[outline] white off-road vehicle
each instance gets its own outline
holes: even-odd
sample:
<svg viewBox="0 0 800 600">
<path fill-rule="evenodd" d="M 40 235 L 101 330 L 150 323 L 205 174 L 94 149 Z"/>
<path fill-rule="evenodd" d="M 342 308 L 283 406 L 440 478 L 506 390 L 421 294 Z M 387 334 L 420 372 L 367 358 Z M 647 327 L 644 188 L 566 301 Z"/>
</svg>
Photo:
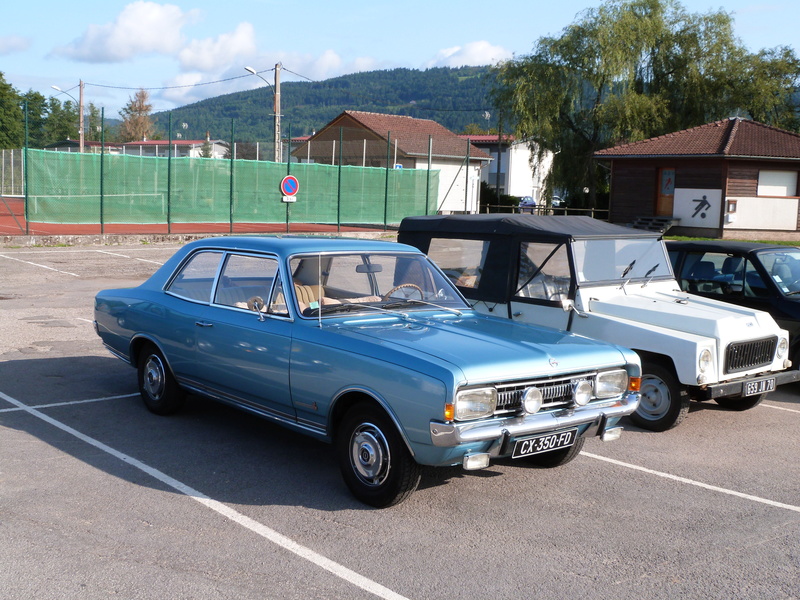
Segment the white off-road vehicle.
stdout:
<svg viewBox="0 0 800 600">
<path fill-rule="evenodd" d="M 719 405 L 736 410 L 752 408 L 779 385 L 800 380 L 800 371 L 790 368 L 788 335 L 768 313 L 681 292 L 660 234 L 616 225 L 586 217 L 489 214 L 409 217 L 402 220 L 397 241 L 417 246 L 437 263 L 478 311 L 519 321 L 553 327 L 626 346 L 636 351 L 642 360 L 641 403 L 631 418 L 641 427 L 660 432 L 678 425 L 688 413 L 690 401 L 715 400 Z"/>
</svg>

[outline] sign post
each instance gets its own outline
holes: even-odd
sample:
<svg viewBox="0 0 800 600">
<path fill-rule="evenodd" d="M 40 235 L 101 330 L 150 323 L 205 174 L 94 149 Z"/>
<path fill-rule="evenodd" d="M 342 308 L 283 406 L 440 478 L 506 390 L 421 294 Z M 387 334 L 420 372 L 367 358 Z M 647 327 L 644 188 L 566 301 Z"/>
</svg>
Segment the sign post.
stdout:
<svg viewBox="0 0 800 600">
<path fill-rule="evenodd" d="M 299 190 L 299 183 L 296 177 L 292 175 L 287 175 L 281 180 L 280 187 L 282 195 L 282 201 L 286 203 L 292 203 L 296 201 L 296 195 Z"/>
</svg>

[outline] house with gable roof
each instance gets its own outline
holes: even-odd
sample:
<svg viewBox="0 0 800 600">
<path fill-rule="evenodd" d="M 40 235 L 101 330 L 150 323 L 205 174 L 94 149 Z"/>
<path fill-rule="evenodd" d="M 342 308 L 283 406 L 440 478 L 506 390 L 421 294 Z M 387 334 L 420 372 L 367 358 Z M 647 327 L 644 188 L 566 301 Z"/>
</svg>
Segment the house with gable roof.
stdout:
<svg viewBox="0 0 800 600">
<path fill-rule="evenodd" d="M 800 192 L 798 178 L 800 170 L 800 135 L 753 121 L 736 117 L 718 121 L 642 141 L 617 146 L 596 152 L 594 158 L 611 164 L 611 191 L 609 207 L 609 220 L 616 223 L 642 222 L 650 219 L 673 225 L 669 234 L 730 239 L 800 240 Z"/>
<path fill-rule="evenodd" d="M 334 165 L 340 164 L 366 167 L 426 169 L 439 170 L 439 183 L 437 212 L 444 214 L 455 213 L 474 213 L 479 211 L 479 197 L 481 169 L 492 160 L 489 155 L 435 121 L 404 116 L 347 110 L 343 112 L 319 131 L 292 150 L 293 158 L 300 161 Z"/>
</svg>

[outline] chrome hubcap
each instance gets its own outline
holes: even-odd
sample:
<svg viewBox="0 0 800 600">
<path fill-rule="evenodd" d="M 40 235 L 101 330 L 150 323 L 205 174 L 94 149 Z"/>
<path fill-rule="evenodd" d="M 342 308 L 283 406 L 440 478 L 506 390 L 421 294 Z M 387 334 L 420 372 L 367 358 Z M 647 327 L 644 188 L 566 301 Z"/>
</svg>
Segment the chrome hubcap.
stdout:
<svg viewBox="0 0 800 600">
<path fill-rule="evenodd" d="M 380 429 L 369 423 L 363 423 L 353 433 L 351 440 L 350 462 L 357 476 L 367 485 L 378 486 L 384 482 L 389 473 L 390 457 L 387 442 Z"/>
<path fill-rule="evenodd" d="M 165 374 L 163 365 L 159 357 L 151 354 L 148 358 L 144 368 L 143 385 L 144 389 L 149 396 L 155 400 L 159 400 L 163 394 L 165 385 Z"/>
</svg>

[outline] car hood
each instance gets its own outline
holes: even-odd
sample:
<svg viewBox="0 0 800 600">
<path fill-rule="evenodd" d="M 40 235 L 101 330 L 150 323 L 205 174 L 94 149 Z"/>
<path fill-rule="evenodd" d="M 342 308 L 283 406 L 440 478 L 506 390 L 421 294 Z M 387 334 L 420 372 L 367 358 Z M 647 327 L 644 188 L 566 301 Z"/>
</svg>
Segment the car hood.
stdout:
<svg viewBox="0 0 800 600">
<path fill-rule="evenodd" d="M 589 312 L 593 314 L 606 315 L 629 321 L 636 321 L 649 325 L 721 339 L 735 337 L 739 339 L 752 339 L 768 333 L 777 333 L 778 327 L 770 315 L 764 312 L 681 292 L 654 291 L 645 295 L 636 293 L 619 294 L 610 298 L 594 299 L 589 300 Z"/>
<path fill-rule="evenodd" d="M 400 351 L 405 354 L 424 355 L 427 360 L 445 361 L 461 370 L 469 383 L 498 381 L 558 375 L 624 365 L 629 361 L 637 361 L 633 352 L 611 344 L 554 329 L 520 324 L 508 320 L 474 314 L 460 316 L 422 318 L 414 316 L 407 319 L 386 319 L 379 322 L 338 324 L 340 333 L 377 344 L 389 351 Z"/>
</svg>

